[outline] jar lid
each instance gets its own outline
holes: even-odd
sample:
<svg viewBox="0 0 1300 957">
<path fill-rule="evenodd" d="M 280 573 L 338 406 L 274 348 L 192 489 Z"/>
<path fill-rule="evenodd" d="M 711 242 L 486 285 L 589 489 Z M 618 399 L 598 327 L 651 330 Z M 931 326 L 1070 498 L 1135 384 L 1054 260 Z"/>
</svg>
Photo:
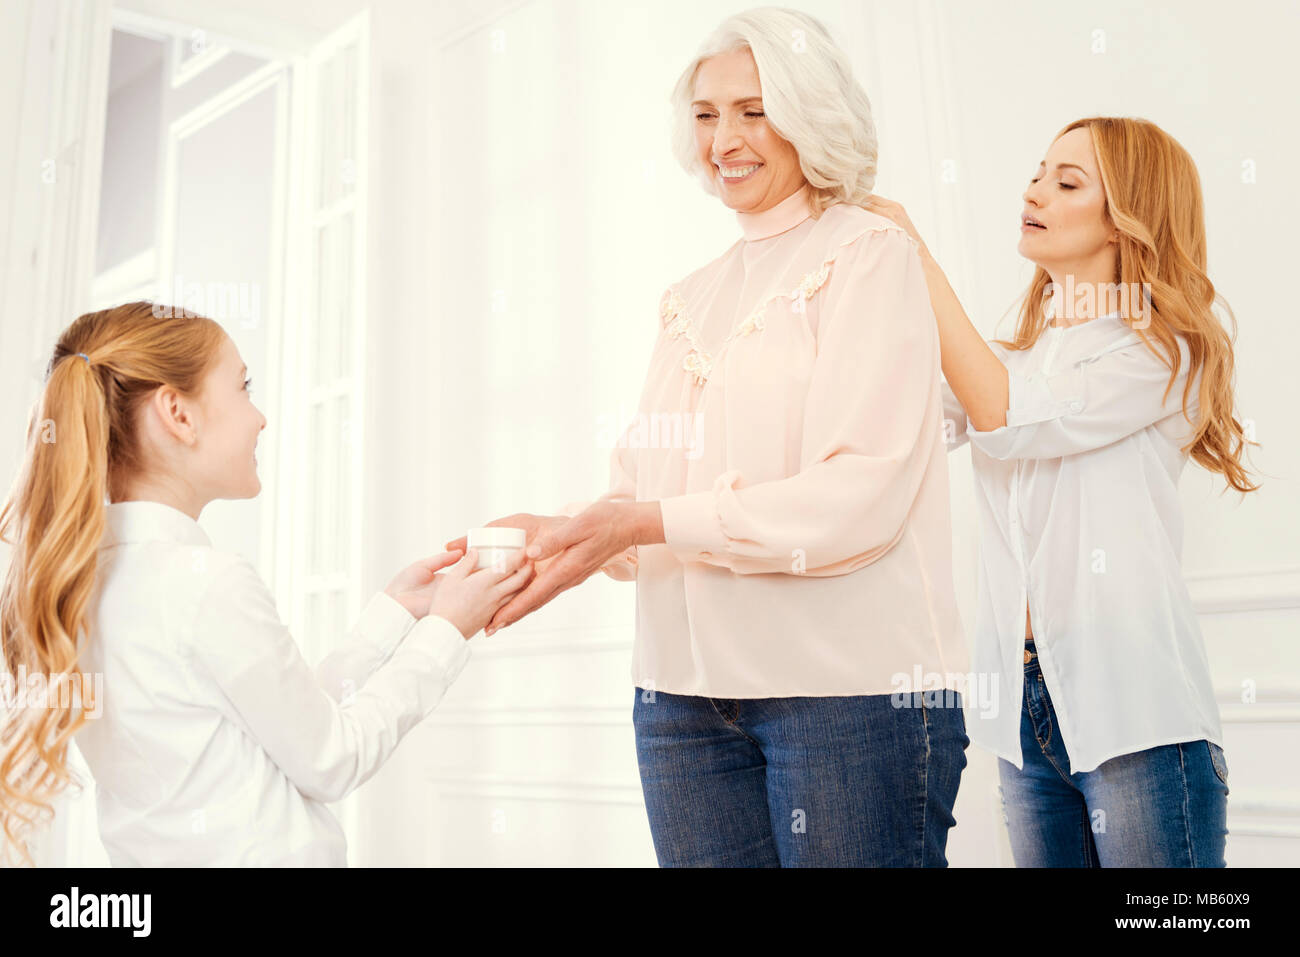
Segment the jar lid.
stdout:
<svg viewBox="0 0 1300 957">
<path fill-rule="evenodd" d="M 501 547 L 506 548 L 523 548 L 526 544 L 526 530 L 517 528 L 493 526 L 468 530 L 467 538 L 467 548 Z"/>
</svg>

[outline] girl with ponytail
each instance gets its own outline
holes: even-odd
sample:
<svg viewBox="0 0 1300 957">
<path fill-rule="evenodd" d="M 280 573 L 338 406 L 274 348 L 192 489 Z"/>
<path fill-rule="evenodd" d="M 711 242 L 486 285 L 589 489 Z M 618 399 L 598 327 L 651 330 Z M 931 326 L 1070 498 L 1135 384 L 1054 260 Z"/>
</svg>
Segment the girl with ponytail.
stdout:
<svg viewBox="0 0 1300 957">
<path fill-rule="evenodd" d="M 1233 411 L 1234 342 L 1213 308 L 1236 320 L 1209 279 L 1202 195 L 1195 163 L 1177 140 L 1151 122 L 1135 118 L 1093 117 L 1071 123 L 1058 133 L 1024 192 L 1019 253 L 1037 265 L 1012 340 L 983 340 L 901 206 L 876 196 L 869 207 L 899 223 L 918 240 L 940 334 L 949 449 L 970 443 L 981 526 L 979 588 L 972 665 L 994 691 L 969 722 L 971 739 L 997 754 L 1003 802 L 1017 866 L 1224 866 L 1228 769 L 1208 658 L 1180 566 L 1183 520 L 1177 482 L 1189 458 L 1241 493 L 1256 491 L 1241 460 L 1250 439 Z"/>
<path fill-rule="evenodd" d="M 346 641 L 312 670 L 279 619 L 273 599 L 252 565 L 240 556 L 215 550 L 197 520 L 208 501 L 254 497 L 260 490 L 254 450 L 265 419 L 251 401 L 245 367 L 234 344 L 217 322 L 140 301 L 81 316 L 60 335 L 27 430 L 25 461 L 0 515 L 0 538 L 14 547 L 0 597 L 5 691 L 38 676 L 47 688 L 72 686 L 73 694 L 20 695 L 0 712 L 0 840 L 6 862 L 32 863 L 28 840 L 53 817 L 53 800 L 72 780 L 66 752 L 74 735 L 96 781 L 101 837 L 113 865 L 346 864 L 343 833 L 325 803 L 339 800 L 377 771 L 407 731 L 431 711 L 468 660 L 469 640 L 532 575 L 524 556 L 475 571 L 476 553 L 451 551 L 411 564 L 370 600 Z"/>
</svg>

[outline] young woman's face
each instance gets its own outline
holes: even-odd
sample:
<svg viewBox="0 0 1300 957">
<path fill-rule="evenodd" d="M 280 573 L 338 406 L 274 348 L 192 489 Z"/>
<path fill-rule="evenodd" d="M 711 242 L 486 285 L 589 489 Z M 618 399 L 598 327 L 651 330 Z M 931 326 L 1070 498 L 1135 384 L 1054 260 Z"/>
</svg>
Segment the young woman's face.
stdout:
<svg viewBox="0 0 1300 957">
<path fill-rule="evenodd" d="M 764 113 L 757 67 L 749 49 L 743 49 L 707 59 L 697 68 L 692 106 L 697 154 L 701 163 L 712 172 L 721 198 L 727 206 L 739 212 L 761 212 L 787 198 L 805 183 L 795 147 L 772 130 Z M 738 176 L 723 176 L 723 171 L 743 174 Z"/>
<path fill-rule="evenodd" d="M 247 370 L 233 341 L 228 336 L 223 339 L 218 360 L 208 372 L 198 399 L 200 413 L 197 431 L 195 470 L 207 487 L 205 497 L 233 499 L 254 497 L 260 492 L 261 484 L 257 472 L 255 449 L 260 432 L 268 422 L 251 400 Z"/>
<path fill-rule="evenodd" d="M 1059 137 L 1051 146 L 1044 161 L 1040 164 L 1023 196 L 1022 226 L 1018 252 L 1049 271 L 1068 270 L 1096 262 L 1115 251 L 1111 239 L 1115 229 L 1105 210 L 1105 193 L 1095 157 L 1091 133 L 1087 128 L 1076 128 Z M 1029 217 L 1041 225 L 1028 224 Z"/>
</svg>

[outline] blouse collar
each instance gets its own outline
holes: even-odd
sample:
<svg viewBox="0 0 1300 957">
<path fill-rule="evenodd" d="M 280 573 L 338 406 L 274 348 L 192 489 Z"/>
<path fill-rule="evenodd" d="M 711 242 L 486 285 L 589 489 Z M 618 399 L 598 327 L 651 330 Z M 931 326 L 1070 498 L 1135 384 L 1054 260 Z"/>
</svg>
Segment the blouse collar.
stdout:
<svg viewBox="0 0 1300 957">
<path fill-rule="evenodd" d="M 746 241 L 766 239 L 788 230 L 801 223 L 812 214 L 810 201 L 812 188 L 806 183 L 788 197 L 768 209 L 757 212 L 737 212 L 736 216 L 741 227 Z"/>
<path fill-rule="evenodd" d="M 1063 328 L 1068 329 L 1077 328 L 1095 322 L 1099 322 L 1105 325 L 1104 320 L 1111 320 L 1122 319 L 1120 309 L 1090 320 L 1072 323 L 1066 326 L 1057 326 L 1052 323 L 1055 318 L 1055 301 L 1049 298 L 1044 304 L 1044 314 L 1050 328 Z"/>
<path fill-rule="evenodd" d="M 171 506 L 141 499 L 107 504 L 106 509 L 106 525 L 101 547 L 136 542 L 158 541 L 207 546 L 212 542 L 197 522 L 185 513 Z"/>
</svg>

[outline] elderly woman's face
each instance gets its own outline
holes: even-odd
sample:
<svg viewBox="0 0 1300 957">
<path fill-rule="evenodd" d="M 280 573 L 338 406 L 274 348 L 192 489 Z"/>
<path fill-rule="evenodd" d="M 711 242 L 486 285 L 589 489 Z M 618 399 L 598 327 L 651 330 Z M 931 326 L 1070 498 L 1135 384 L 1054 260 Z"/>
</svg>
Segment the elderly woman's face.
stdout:
<svg viewBox="0 0 1300 957">
<path fill-rule="evenodd" d="M 760 212 L 786 199 L 805 183 L 795 147 L 772 129 L 764 114 L 758 70 L 750 50 L 743 49 L 705 60 L 696 72 L 693 104 L 697 153 L 704 167 L 711 170 L 724 204 L 739 212 Z"/>
</svg>

